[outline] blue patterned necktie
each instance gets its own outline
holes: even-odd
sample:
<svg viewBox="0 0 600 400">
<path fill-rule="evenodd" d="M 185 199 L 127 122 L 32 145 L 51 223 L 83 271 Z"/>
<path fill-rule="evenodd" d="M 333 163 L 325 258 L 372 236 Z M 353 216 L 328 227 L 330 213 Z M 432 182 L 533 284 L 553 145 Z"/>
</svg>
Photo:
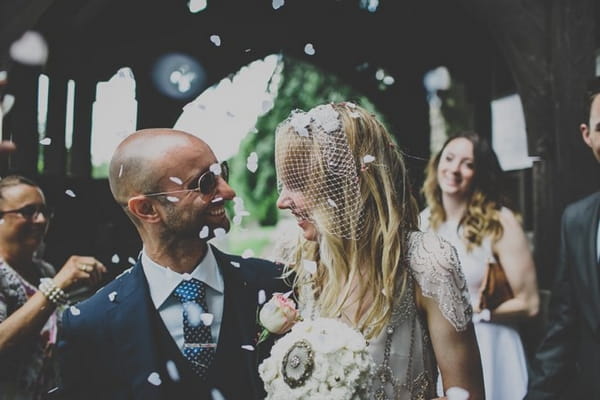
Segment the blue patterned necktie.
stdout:
<svg viewBox="0 0 600 400">
<path fill-rule="evenodd" d="M 200 319 L 200 314 L 209 312 L 206 302 L 205 284 L 197 279 L 183 280 L 175 289 L 173 295 L 183 304 L 184 346 L 183 353 L 185 357 L 191 364 L 193 370 L 201 377 L 205 378 L 209 367 L 215 355 L 215 344 L 212 338 L 210 326 L 206 326 Z"/>
</svg>

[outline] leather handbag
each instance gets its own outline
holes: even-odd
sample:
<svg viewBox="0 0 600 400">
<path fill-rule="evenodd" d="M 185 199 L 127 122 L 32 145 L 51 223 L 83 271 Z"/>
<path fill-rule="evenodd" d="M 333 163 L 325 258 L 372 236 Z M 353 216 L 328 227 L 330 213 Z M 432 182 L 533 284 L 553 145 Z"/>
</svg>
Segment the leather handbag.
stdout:
<svg viewBox="0 0 600 400">
<path fill-rule="evenodd" d="M 514 295 L 503 268 L 499 262 L 493 261 L 489 261 L 487 267 L 485 276 L 480 291 L 480 298 L 479 309 L 482 310 L 486 309 L 493 310 L 506 301 L 513 298 Z"/>
</svg>

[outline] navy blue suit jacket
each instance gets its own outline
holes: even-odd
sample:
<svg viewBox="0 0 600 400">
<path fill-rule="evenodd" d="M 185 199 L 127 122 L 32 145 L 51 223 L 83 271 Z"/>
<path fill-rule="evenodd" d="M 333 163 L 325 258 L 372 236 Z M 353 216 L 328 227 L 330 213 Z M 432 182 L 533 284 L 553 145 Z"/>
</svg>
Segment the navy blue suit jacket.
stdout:
<svg viewBox="0 0 600 400">
<path fill-rule="evenodd" d="M 263 343 L 254 351 L 244 349 L 241 345 L 254 345 L 259 328 L 256 322 L 258 292 L 263 289 L 268 297 L 274 292 L 282 292 L 290 289 L 281 278 L 282 266 L 260 259 L 247 259 L 223 253 L 212 247 L 225 282 L 225 300 L 223 318 L 216 356 L 212 364 L 208 383 L 204 383 L 194 374 L 169 334 L 151 300 L 147 282 L 140 262 L 108 284 L 89 299 L 77 305 L 77 310 L 66 310 L 63 316 L 62 334 L 59 343 L 59 358 L 61 367 L 62 385 L 56 397 L 66 399 L 142 399 L 146 400 L 178 398 L 183 395 L 196 399 L 210 399 L 210 391 L 217 387 L 227 400 L 263 398 L 264 390 L 257 371 L 258 363 L 270 352 L 269 343 Z M 166 366 L 169 360 L 177 367 L 175 376 Z M 232 265 L 231 261 L 239 263 L 239 267 Z"/>
</svg>

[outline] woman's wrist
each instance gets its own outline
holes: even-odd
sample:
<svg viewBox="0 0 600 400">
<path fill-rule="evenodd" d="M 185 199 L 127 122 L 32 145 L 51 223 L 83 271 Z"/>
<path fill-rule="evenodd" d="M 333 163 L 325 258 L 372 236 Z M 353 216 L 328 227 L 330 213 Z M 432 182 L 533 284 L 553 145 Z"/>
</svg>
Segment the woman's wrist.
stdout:
<svg viewBox="0 0 600 400">
<path fill-rule="evenodd" d="M 52 278 L 40 278 L 40 284 L 38 287 L 39 291 L 52 303 L 57 306 L 63 305 L 67 305 L 67 296 L 63 289 L 62 289 L 56 285 Z"/>
</svg>

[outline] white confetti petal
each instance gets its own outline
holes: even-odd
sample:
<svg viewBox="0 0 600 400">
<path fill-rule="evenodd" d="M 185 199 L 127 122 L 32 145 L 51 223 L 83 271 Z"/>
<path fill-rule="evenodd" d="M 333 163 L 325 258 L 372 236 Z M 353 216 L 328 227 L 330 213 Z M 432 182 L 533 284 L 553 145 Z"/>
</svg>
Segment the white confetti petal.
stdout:
<svg viewBox="0 0 600 400">
<path fill-rule="evenodd" d="M 123 171 L 123 166 L 121 163 L 118 175 L 119 178 L 121 178 Z"/>
<path fill-rule="evenodd" d="M 249 161 L 253 162 L 257 162 L 258 160 L 258 156 L 256 152 L 251 152 L 247 159 Z"/>
<path fill-rule="evenodd" d="M 182 274 L 182 279 L 186 281 L 188 281 L 192 279 L 193 278 L 191 274 L 187 273 L 183 273 L 185 274 Z"/>
<path fill-rule="evenodd" d="M 285 4 L 285 0 L 272 0 L 272 5 L 273 9 L 277 10 Z"/>
<path fill-rule="evenodd" d="M 311 274 L 315 274 L 317 269 L 317 264 L 315 261 L 309 260 L 303 260 L 303 268 L 308 272 Z"/>
<path fill-rule="evenodd" d="M 0 107 L 2 109 L 2 113 L 5 115 L 9 113 L 9 112 L 12 108 L 15 102 L 15 96 L 11 94 L 5 94 L 2 100 Z"/>
<path fill-rule="evenodd" d="M 0 220 L 0 224 L 3 224 L 5 222 L 3 218 L 1 219 Z"/>
<path fill-rule="evenodd" d="M 116 298 L 117 294 L 117 293 L 118 292 L 114 291 L 110 293 L 109 293 L 108 297 L 111 302 L 114 302 Z"/>
<path fill-rule="evenodd" d="M 178 202 L 181 200 L 178 197 L 174 196 L 166 196 L 166 199 L 171 202 L 174 203 Z"/>
<path fill-rule="evenodd" d="M 133 265 L 136 264 L 136 259 L 132 257 L 129 257 L 128 260 L 129 263 Z"/>
<path fill-rule="evenodd" d="M 157 386 L 161 385 L 162 382 L 160 376 L 157 372 L 153 372 L 148 376 L 147 380 L 149 383 L 155 386 Z"/>
<path fill-rule="evenodd" d="M 265 113 L 272 109 L 274 105 L 273 101 L 269 99 L 262 101 L 261 106 L 263 113 Z M 256 129 L 257 128 L 253 129 L 256 130 Z"/>
<path fill-rule="evenodd" d="M 366 165 L 366 163 L 370 163 L 374 161 L 375 161 L 375 157 L 369 154 L 368 154 L 363 157 L 363 161 Z"/>
<path fill-rule="evenodd" d="M 254 256 L 254 251 L 251 249 L 247 249 L 242 253 L 241 257 L 245 259 L 249 258 Z"/>
<path fill-rule="evenodd" d="M 469 397 L 469 392 L 466 390 L 462 388 L 458 387 L 450 387 L 446 392 L 448 400 L 467 400 Z"/>
<path fill-rule="evenodd" d="M 289 297 L 293 292 L 293 290 L 291 290 L 283 294 L 284 299 L 285 298 L 289 298 Z"/>
<path fill-rule="evenodd" d="M 224 396 L 218 389 L 214 388 L 211 390 L 211 394 L 212 400 L 226 400 Z"/>
<path fill-rule="evenodd" d="M 329 198 L 328 197 L 327 202 L 330 206 L 336 208 L 334 207 L 338 207 L 337 206 L 334 200 L 333 200 Z"/>
<path fill-rule="evenodd" d="M 262 288 L 258 293 L 258 304 L 261 305 L 266 302 L 266 294 L 264 290 Z"/>
<path fill-rule="evenodd" d="M 170 177 L 169 179 L 173 182 L 177 184 L 182 185 L 183 183 L 183 182 L 180 178 L 176 177 Z"/>
<path fill-rule="evenodd" d="M 207 238 L 209 234 L 209 230 L 208 226 L 203 226 L 200 232 L 199 233 L 199 237 L 202 239 Z"/>
<path fill-rule="evenodd" d="M 233 217 L 233 221 L 234 225 L 240 225 L 242 221 L 242 216 L 238 215 L 236 215 Z"/>
<path fill-rule="evenodd" d="M 178 370 L 174 361 L 171 360 L 167 361 L 166 366 L 167 372 L 169 376 L 174 382 L 178 382 L 180 380 L 180 376 Z"/>
<path fill-rule="evenodd" d="M 46 63 L 48 56 L 48 47 L 46 41 L 40 33 L 33 31 L 26 31 L 21 38 L 14 42 L 12 44 L 10 48 L 10 55 L 12 59 L 26 65 L 42 65 Z"/>
<path fill-rule="evenodd" d="M 210 165 L 209 170 L 214 173 L 212 174 L 219 175 L 220 175 L 222 171 L 221 165 L 218 163 L 214 163 Z"/>
<path fill-rule="evenodd" d="M 313 44 L 311 43 L 307 43 L 304 48 L 304 50 L 305 54 L 309 55 L 313 55 L 315 54 L 315 50 Z"/>
<path fill-rule="evenodd" d="M 358 119 L 362 116 L 357 112 L 352 112 L 351 111 L 350 116 L 355 119 Z"/>
<path fill-rule="evenodd" d="M 39 143 L 43 145 L 50 145 L 52 141 L 53 140 L 49 137 L 46 137 L 42 139 Z"/>
<path fill-rule="evenodd" d="M 241 348 L 249 351 L 253 351 L 255 350 L 254 346 L 250 345 L 242 345 Z"/>
<path fill-rule="evenodd" d="M 80 315 L 81 312 L 76 306 L 72 305 L 74 306 L 70 306 L 69 310 L 73 316 L 77 316 Z"/>
<path fill-rule="evenodd" d="M 198 304 L 194 302 L 185 303 L 184 307 L 187 313 L 188 317 L 189 324 L 193 327 L 199 326 L 202 321 L 202 317 L 203 311 L 202 307 Z"/>
<path fill-rule="evenodd" d="M 221 39 L 219 35 L 212 35 L 210 36 L 210 40 L 215 46 L 219 47 L 221 44 Z"/>
<path fill-rule="evenodd" d="M 118 255 L 119 254 L 114 254 L 111 259 L 112 263 L 117 264 L 115 263 L 119 263 L 120 259 Z"/>
<path fill-rule="evenodd" d="M 65 194 L 73 198 L 77 197 L 76 196 L 76 195 L 71 189 L 67 189 L 65 192 Z"/>
<path fill-rule="evenodd" d="M 202 313 L 200 316 L 200 318 L 202 322 L 205 326 L 209 326 L 213 323 L 214 319 L 214 315 L 210 313 Z"/>
<path fill-rule="evenodd" d="M 253 173 L 255 173 L 258 168 L 258 164 L 256 162 L 252 163 L 253 162 L 248 162 L 246 166 L 249 171 Z"/>
<path fill-rule="evenodd" d="M 236 268 L 240 268 L 240 263 L 233 261 L 231 261 L 230 264 Z"/>
<path fill-rule="evenodd" d="M 222 237 L 226 235 L 226 230 L 223 228 L 215 228 L 213 232 L 215 237 L 217 239 Z"/>
</svg>

